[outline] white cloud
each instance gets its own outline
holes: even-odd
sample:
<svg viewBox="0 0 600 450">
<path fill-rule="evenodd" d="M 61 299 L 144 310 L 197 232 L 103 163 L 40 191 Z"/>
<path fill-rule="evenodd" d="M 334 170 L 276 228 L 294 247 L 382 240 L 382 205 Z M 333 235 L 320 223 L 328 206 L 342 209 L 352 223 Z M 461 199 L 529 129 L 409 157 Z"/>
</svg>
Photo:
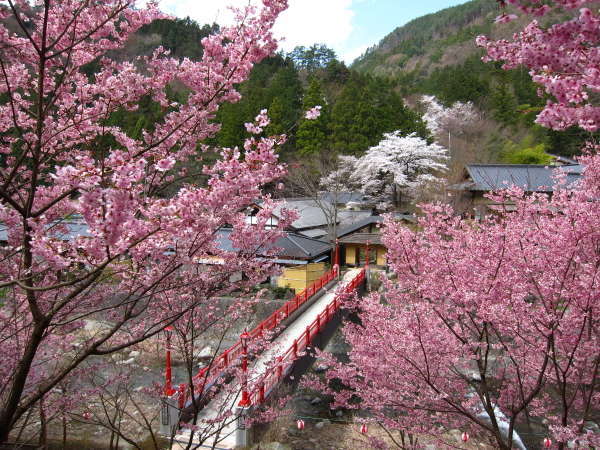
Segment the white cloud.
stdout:
<svg viewBox="0 0 600 450">
<path fill-rule="evenodd" d="M 339 58 L 344 61 L 348 64 L 352 63 L 355 59 L 362 55 L 370 46 L 366 44 L 353 48 L 345 49 L 340 52 Z"/>
<path fill-rule="evenodd" d="M 276 36 L 285 39 L 280 45 L 284 50 L 288 51 L 299 45 L 309 46 L 315 43 L 323 43 L 337 51 L 343 57 L 344 44 L 351 35 L 353 28 L 352 20 L 354 15 L 352 8 L 352 0 L 289 0 L 289 8 L 279 18 L 274 31 Z M 248 5 L 248 0 L 161 0 L 160 5 L 164 11 L 180 17 L 189 16 L 201 24 L 216 22 L 222 24 L 226 24 L 232 22 L 232 13 L 226 8 L 230 5 L 237 7 Z M 258 0 L 252 0 L 256 4 Z"/>
<path fill-rule="evenodd" d="M 350 36 L 353 28 L 352 21 L 354 14 L 351 8 L 352 0 L 291 0 L 289 9 L 283 13 L 275 27 L 276 35 L 286 38 L 281 47 L 288 51 L 298 45 L 310 45 L 314 43 L 324 43 L 331 48 L 339 49 Z"/>
</svg>

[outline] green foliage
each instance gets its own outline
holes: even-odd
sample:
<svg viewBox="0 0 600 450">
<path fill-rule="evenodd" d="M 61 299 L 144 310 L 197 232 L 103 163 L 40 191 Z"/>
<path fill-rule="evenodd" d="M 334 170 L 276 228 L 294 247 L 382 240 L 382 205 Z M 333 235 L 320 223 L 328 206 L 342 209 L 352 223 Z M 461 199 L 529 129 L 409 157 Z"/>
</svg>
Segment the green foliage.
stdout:
<svg viewBox="0 0 600 450">
<path fill-rule="evenodd" d="M 191 59 L 198 59 L 202 57 L 202 47 L 199 42 L 204 38 L 218 30 L 218 24 L 201 26 L 189 17 L 182 19 L 164 19 L 156 20 L 150 24 L 146 25 L 140 29 L 139 34 L 144 35 L 149 35 L 156 34 L 160 36 L 162 46 L 171 51 L 172 55 L 180 58 L 187 57 Z"/>
<path fill-rule="evenodd" d="M 509 85 L 503 80 L 495 86 L 492 90 L 490 101 L 490 105 L 492 110 L 492 116 L 500 122 L 506 125 L 513 125 L 518 121 L 517 112 L 517 102 L 515 96 L 511 91 Z"/>
<path fill-rule="evenodd" d="M 329 109 L 325 99 L 320 81 L 314 76 L 310 81 L 307 90 L 303 99 L 302 108 L 305 111 L 315 106 L 319 105 L 322 107 L 320 116 L 314 120 L 301 119 L 296 136 L 297 140 L 297 147 L 300 154 L 303 155 L 317 154 L 326 149 L 328 139 L 329 117 Z"/>
<path fill-rule="evenodd" d="M 349 80 L 344 86 L 333 108 L 331 120 L 331 147 L 338 152 L 359 155 L 380 141 L 383 133 L 399 130 L 405 135 L 415 132 L 420 136 L 426 138 L 430 137 L 426 127 L 420 116 L 405 106 L 399 94 L 394 91 L 391 84 L 381 79 L 353 73 Z"/>
<path fill-rule="evenodd" d="M 502 162 L 509 164 L 528 164 L 547 165 L 552 163 L 554 159 L 553 157 L 545 152 L 546 145 L 542 143 L 540 144 L 534 144 L 534 137 L 530 135 L 517 144 L 511 141 L 505 144 L 504 148 L 501 154 Z"/>
<path fill-rule="evenodd" d="M 279 54 L 264 60 L 254 67 L 248 80 L 237 87 L 243 98 L 235 104 L 222 104 L 214 120 L 220 124 L 220 130 L 215 137 L 206 140 L 206 144 L 225 147 L 241 147 L 248 136 L 244 124 L 253 121 L 261 109 L 268 108 L 271 122 L 266 129 L 267 134 L 287 134 L 288 140 L 281 150 L 284 158 L 291 159 L 301 155 L 314 155 L 326 150 L 334 149 L 338 152 L 360 154 L 378 142 L 384 133 L 400 129 L 405 135 L 416 131 L 421 137 L 430 138 L 421 117 L 405 106 L 399 92 L 393 84 L 381 78 L 360 74 L 335 58 L 335 52 L 321 43 L 308 47 L 298 47 L 287 55 Z M 218 25 L 199 25 L 190 18 L 170 20 L 158 20 L 142 28 L 130 41 L 123 53 L 110 55 L 119 60 L 131 60 L 136 56 L 149 54 L 156 46 L 161 45 L 170 50 L 174 57 L 197 59 L 202 56 L 201 40 L 216 30 Z M 142 100 L 135 111 L 117 111 L 107 120 L 107 124 L 119 124 L 129 136 L 139 138 L 142 129 L 151 128 L 168 113 L 149 97 Z M 304 120 L 304 112 L 316 105 L 322 105 L 321 115 L 316 121 Z M 171 99 L 184 100 L 187 93 L 180 85 L 172 88 L 168 94 Z M 115 141 L 101 138 L 95 143 L 100 153 L 107 147 L 117 145 Z M 93 62 L 86 66 L 85 71 L 91 78 L 99 66 Z M 417 47 L 410 46 L 405 49 L 411 54 L 419 51 Z"/>
<path fill-rule="evenodd" d="M 474 42 L 475 37 L 481 34 L 508 38 L 523 22 L 497 25 L 492 21 L 500 12 L 498 2 L 491 0 L 473 0 L 466 3 L 418 18 L 395 30 L 353 63 L 352 68 L 362 73 L 383 74 L 394 77 L 397 90 L 405 96 L 412 94 L 433 94 L 447 106 L 457 101 L 471 101 L 489 117 L 498 122 L 498 131 L 510 129 L 517 133 L 529 133 L 546 143 L 548 152 L 556 155 L 571 156 L 579 154 L 586 140 L 599 138 L 600 133 L 586 133 L 576 128 L 561 132 L 539 128 L 535 123 L 536 116 L 548 98 L 538 96 L 537 85 L 533 83 L 526 67 L 503 71 L 500 65 L 482 62 L 483 51 L 477 48 Z M 545 27 L 568 18 L 552 13 L 544 17 L 541 24 Z"/>
<path fill-rule="evenodd" d="M 336 55 L 334 51 L 323 44 L 315 44 L 307 48 L 303 46 L 297 46 L 287 55 L 294 63 L 297 68 L 307 70 L 308 72 L 312 72 L 317 69 L 327 67 L 330 62 L 336 60 Z"/>
<path fill-rule="evenodd" d="M 581 154 L 581 149 L 587 141 L 600 142 L 600 132 L 591 133 L 587 132 L 576 126 L 574 126 L 564 131 L 546 130 L 549 146 L 550 153 L 561 156 L 572 157 Z"/>
<path fill-rule="evenodd" d="M 217 120 L 222 124 L 221 129 L 216 138 L 212 140 L 213 144 L 226 147 L 241 146 L 247 134 L 243 123 L 251 122 L 261 109 L 267 108 L 273 122 L 266 131 L 274 134 L 289 133 L 299 117 L 301 106 L 302 87 L 297 71 L 290 59 L 285 59 L 280 54 L 263 61 L 254 68 L 248 80 L 239 87 L 243 99 L 235 104 L 226 104 L 222 106 L 217 115 Z M 287 151 L 293 144 L 294 138 L 292 135 L 286 147 Z"/>
<path fill-rule="evenodd" d="M 491 76 L 488 75 L 490 70 L 481 60 L 481 55 L 477 54 L 469 58 L 461 64 L 436 68 L 428 78 L 416 78 L 411 90 L 415 92 L 429 93 L 435 95 L 444 103 L 449 105 L 457 101 L 470 101 L 476 104 L 480 105 L 483 99 L 486 99 L 490 93 L 490 88 Z"/>
</svg>

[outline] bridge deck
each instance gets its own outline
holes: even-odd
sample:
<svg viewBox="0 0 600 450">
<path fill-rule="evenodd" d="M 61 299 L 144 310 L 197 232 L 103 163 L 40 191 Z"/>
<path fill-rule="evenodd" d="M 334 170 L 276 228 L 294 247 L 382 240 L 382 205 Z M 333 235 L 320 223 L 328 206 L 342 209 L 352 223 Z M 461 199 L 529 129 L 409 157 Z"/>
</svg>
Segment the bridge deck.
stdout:
<svg viewBox="0 0 600 450">
<path fill-rule="evenodd" d="M 306 335 L 306 331 L 334 300 L 337 291 L 345 286 L 358 276 L 362 269 L 351 269 L 345 273 L 342 280 L 334 285 L 311 305 L 297 318 L 282 331 L 280 335 L 275 338 L 266 351 L 259 355 L 251 364 L 248 371 L 249 383 L 264 376 L 272 365 L 279 357 L 283 357 L 293 344 L 295 340 L 299 340 Z M 240 395 L 231 395 L 231 391 L 238 393 L 241 389 L 236 379 L 234 389 L 229 389 L 217 395 L 199 414 L 200 434 L 204 436 L 215 434 L 201 447 L 223 449 L 232 449 L 235 445 L 235 433 L 237 426 L 237 421 L 231 418 L 227 424 L 217 423 L 211 423 L 221 414 L 224 409 L 234 411 L 240 400 Z M 180 430 L 179 434 L 175 437 L 175 441 L 188 444 L 190 430 Z M 178 447 L 176 445 L 172 448 L 185 448 L 185 446 Z"/>
</svg>

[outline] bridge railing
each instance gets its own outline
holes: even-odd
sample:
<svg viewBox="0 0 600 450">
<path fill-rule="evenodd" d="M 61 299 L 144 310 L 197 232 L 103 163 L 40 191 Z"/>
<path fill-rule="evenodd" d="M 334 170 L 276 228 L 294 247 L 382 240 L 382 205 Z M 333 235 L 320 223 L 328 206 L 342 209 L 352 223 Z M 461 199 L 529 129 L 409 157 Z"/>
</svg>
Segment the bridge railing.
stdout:
<svg viewBox="0 0 600 450">
<path fill-rule="evenodd" d="M 366 274 L 364 267 L 334 298 L 317 317 L 303 332 L 283 354 L 279 356 L 272 367 L 255 383 L 253 388 L 249 391 L 250 403 L 253 405 L 261 404 L 273 389 L 282 379 L 302 352 L 309 346 L 312 340 L 332 318 L 342 304 L 342 295 L 352 293 L 365 279 Z"/>
<path fill-rule="evenodd" d="M 249 332 L 251 339 L 255 339 L 263 336 L 266 331 L 270 331 L 278 327 L 281 322 L 285 320 L 338 275 L 340 266 L 336 265 L 333 268 L 305 289 L 296 295 L 259 324 L 259 325 Z M 208 388 L 230 367 L 236 365 L 242 354 L 242 342 L 239 340 L 220 355 L 214 359 L 211 365 L 200 370 L 194 377 L 194 390 L 197 395 L 201 394 Z"/>
</svg>

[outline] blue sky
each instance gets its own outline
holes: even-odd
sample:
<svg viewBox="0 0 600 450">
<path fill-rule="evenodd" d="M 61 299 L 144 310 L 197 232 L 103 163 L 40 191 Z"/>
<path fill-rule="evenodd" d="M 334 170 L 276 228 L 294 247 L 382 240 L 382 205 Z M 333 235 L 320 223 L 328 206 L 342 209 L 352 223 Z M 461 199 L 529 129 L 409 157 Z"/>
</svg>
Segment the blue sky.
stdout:
<svg viewBox="0 0 600 450">
<path fill-rule="evenodd" d="M 289 0 L 290 7 L 280 18 L 275 29 L 276 35 L 285 39 L 280 46 L 288 52 L 297 45 L 309 46 L 314 43 L 323 43 L 335 50 L 339 58 L 349 63 L 371 46 L 375 44 L 394 29 L 417 17 L 466 2 L 464 0 Z M 181 17 L 190 16 L 202 24 L 215 21 L 222 24 L 227 23 L 231 20 L 231 15 L 227 9 L 227 5 L 240 6 L 258 0 L 161 0 L 160 3 L 163 10 Z"/>
<path fill-rule="evenodd" d="M 452 6 L 465 3 L 465 0 L 418 0 L 414 1 L 408 0 L 364 0 L 359 2 L 352 2 L 352 9 L 354 13 L 353 22 L 353 32 L 348 38 L 340 52 L 350 56 L 351 60 L 359 49 L 369 47 L 378 42 L 397 27 L 402 25 L 415 18 Z"/>
</svg>

